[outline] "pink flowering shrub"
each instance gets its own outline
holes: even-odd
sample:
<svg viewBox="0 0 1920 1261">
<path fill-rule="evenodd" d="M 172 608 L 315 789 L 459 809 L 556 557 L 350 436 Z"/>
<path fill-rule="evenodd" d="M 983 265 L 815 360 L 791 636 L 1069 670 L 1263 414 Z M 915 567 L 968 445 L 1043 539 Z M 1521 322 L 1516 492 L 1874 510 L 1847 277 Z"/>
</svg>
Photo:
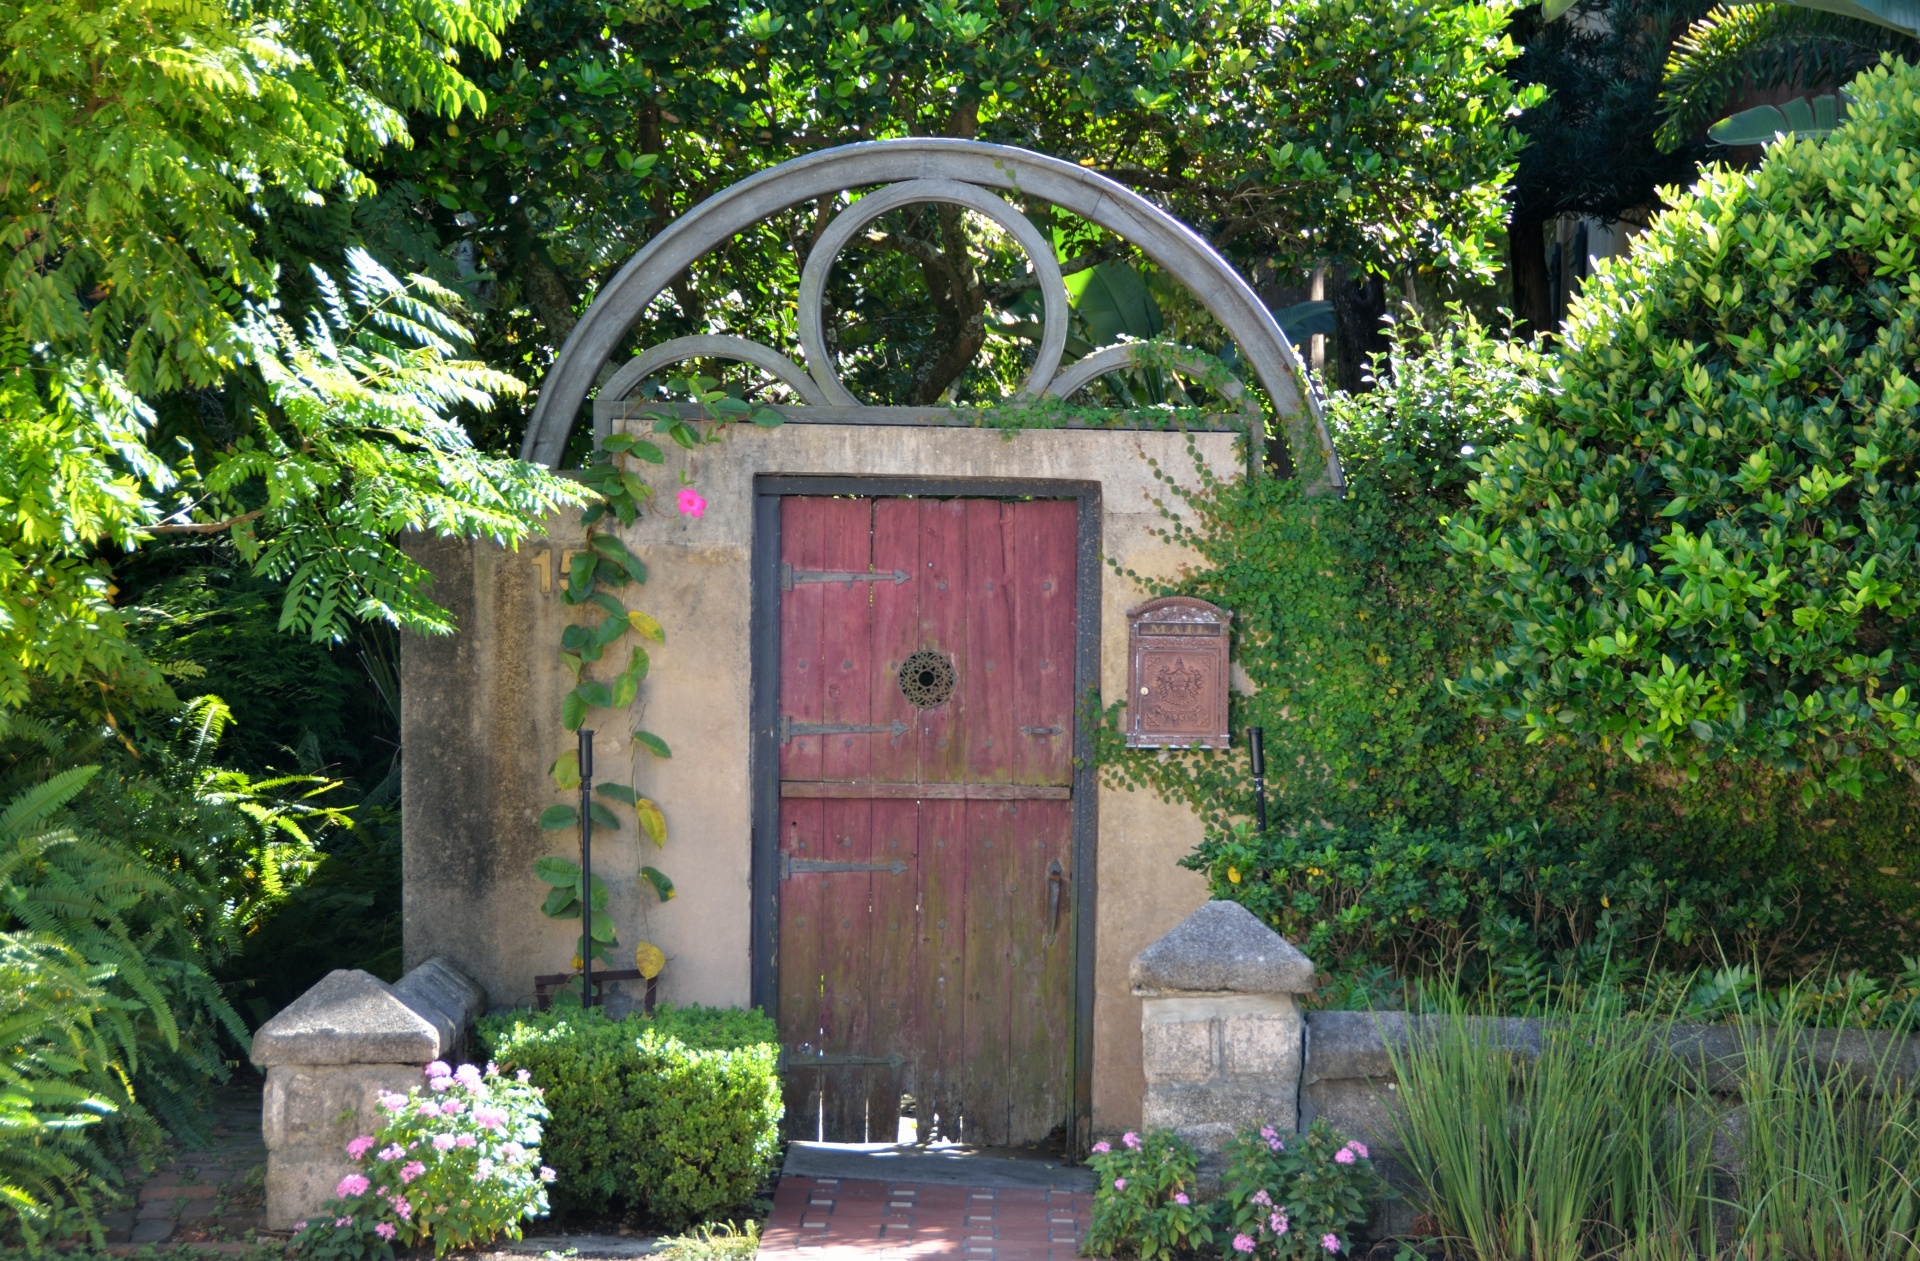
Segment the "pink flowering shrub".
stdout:
<svg viewBox="0 0 1920 1261">
<path fill-rule="evenodd" d="M 394 1246 L 431 1241 L 436 1256 L 504 1236 L 521 1238 L 521 1220 L 546 1214 L 553 1171 L 540 1165 L 539 1146 L 548 1112 L 540 1089 L 530 1084 L 526 1073 L 504 1078 L 491 1064 L 485 1072 L 470 1064 L 454 1069 L 438 1060 L 425 1068 L 426 1089 L 383 1096 L 378 1103 L 384 1118 L 376 1134 L 358 1136 L 345 1146 L 357 1169 L 342 1178 L 327 1209 L 300 1227 L 288 1251 L 302 1261 L 345 1261 L 393 1257 Z"/>
<path fill-rule="evenodd" d="M 1170 1132 L 1158 1131 L 1142 1136 L 1128 1131 L 1116 1144 L 1105 1141 L 1094 1144 L 1089 1161 L 1099 1179 L 1085 1247 L 1089 1256 L 1137 1255 L 1143 1261 L 1160 1261 L 1211 1243 L 1213 1235 L 1206 1206 L 1196 1203 L 1196 1157 L 1192 1149 Z"/>
<path fill-rule="evenodd" d="M 1245 1132 L 1227 1147 L 1221 1211 L 1233 1234 L 1233 1252 L 1249 1261 L 1326 1261 L 1330 1256 L 1345 1255 L 1352 1241 L 1351 1228 L 1367 1219 L 1382 1186 L 1364 1143 L 1343 1138 L 1323 1120 L 1316 1120 L 1304 1135 L 1267 1126 Z"/>
</svg>

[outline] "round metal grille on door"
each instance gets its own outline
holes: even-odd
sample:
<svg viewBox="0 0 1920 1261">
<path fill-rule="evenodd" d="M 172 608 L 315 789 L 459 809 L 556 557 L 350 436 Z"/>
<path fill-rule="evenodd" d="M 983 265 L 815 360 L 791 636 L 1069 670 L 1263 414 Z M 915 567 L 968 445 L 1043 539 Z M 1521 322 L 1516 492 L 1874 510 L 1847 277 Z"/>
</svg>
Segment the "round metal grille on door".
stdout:
<svg viewBox="0 0 1920 1261">
<path fill-rule="evenodd" d="M 898 685 L 906 700 L 916 708 L 929 709 L 945 704 L 952 696 L 956 679 L 955 670 L 951 657 L 938 651 L 922 650 L 911 655 L 903 662 L 898 674 Z"/>
</svg>

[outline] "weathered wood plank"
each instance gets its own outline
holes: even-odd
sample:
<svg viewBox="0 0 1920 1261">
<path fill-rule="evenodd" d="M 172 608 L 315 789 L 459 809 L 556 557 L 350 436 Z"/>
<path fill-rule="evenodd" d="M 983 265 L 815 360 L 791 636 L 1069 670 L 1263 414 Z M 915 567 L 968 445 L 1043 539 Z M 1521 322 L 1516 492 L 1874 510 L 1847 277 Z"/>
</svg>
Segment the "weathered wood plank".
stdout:
<svg viewBox="0 0 1920 1261">
<path fill-rule="evenodd" d="M 825 876 L 804 876 L 783 883 L 780 889 L 779 988 L 779 1032 L 790 1063 L 827 1050 L 821 998 L 827 964 L 824 955 L 823 909 L 825 904 Z M 821 857 L 825 802 L 800 799 L 781 803 L 781 853 L 794 858 L 809 859 Z M 809 1141 L 818 1137 L 821 1075 L 787 1073 L 784 1082 L 788 1135 Z"/>
<path fill-rule="evenodd" d="M 965 946 L 970 931 L 967 919 L 967 811 L 973 807 L 961 801 L 931 801 L 919 804 L 921 938 L 916 970 L 918 981 L 915 995 L 922 1029 L 922 1051 L 914 1082 L 921 1138 L 933 1136 L 933 1118 L 938 1114 L 940 1138 L 957 1139 L 966 1077 L 965 1014 Z"/>
<path fill-rule="evenodd" d="M 1039 1142 L 1051 1137 L 1064 1138 L 1071 1107 L 1073 915 L 1071 876 L 1072 807 L 1063 802 L 1024 802 L 1017 806 L 1018 820 L 1014 829 L 1016 861 L 1010 901 L 1014 923 L 1010 933 L 1008 974 L 1013 993 L 1009 1024 L 1009 1142 L 1016 1144 Z"/>
<path fill-rule="evenodd" d="M 824 695 L 822 619 L 826 587 L 811 585 L 781 594 L 780 683 L 780 712 L 801 721 L 819 722 Z M 782 500 L 781 559 L 799 568 L 822 568 L 824 559 L 824 530 L 832 499 L 792 497 Z M 780 749 L 781 777 L 821 779 L 821 737 L 802 735 L 787 742 Z"/>
<path fill-rule="evenodd" d="M 1075 505 L 1068 501 L 1032 501 L 1013 505 L 1015 549 L 1013 595 L 1015 616 L 1014 779 L 1027 784 L 1070 784 L 1075 713 L 1074 676 L 1077 523 Z"/>
<path fill-rule="evenodd" d="M 1014 689 L 1010 678 L 1015 673 L 1012 578 L 1014 541 L 1012 505 L 993 500 L 965 500 L 967 576 L 965 617 L 970 671 L 961 681 L 967 710 L 966 780 L 977 783 L 1009 782 L 1013 777 Z"/>
<path fill-rule="evenodd" d="M 1036 785 L 1005 783 L 914 783 L 782 780 L 781 796 L 788 797 L 833 798 L 865 798 L 899 800 L 971 800 L 994 801 L 1023 800 L 1068 800 L 1071 794 L 1070 787 L 1062 785 Z"/>
<path fill-rule="evenodd" d="M 1012 989 L 1009 974 L 1009 937 L 1020 929 L 1012 914 L 1011 871 L 1017 803 L 970 802 L 965 805 L 968 852 L 966 966 L 964 1043 L 966 1058 L 964 1110 L 966 1141 L 980 1145 L 1003 1146 L 1008 1144 L 1009 1022 Z"/>
<path fill-rule="evenodd" d="M 967 592 L 965 500 L 919 500 L 921 537 L 920 557 L 925 579 L 917 594 L 919 625 L 916 648 L 946 652 L 953 659 L 957 683 L 952 699 L 943 705 L 920 710 L 920 779 L 927 781 L 965 782 L 966 749 L 972 717 L 968 709 L 968 681 L 976 668 L 966 641 Z"/>
</svg>

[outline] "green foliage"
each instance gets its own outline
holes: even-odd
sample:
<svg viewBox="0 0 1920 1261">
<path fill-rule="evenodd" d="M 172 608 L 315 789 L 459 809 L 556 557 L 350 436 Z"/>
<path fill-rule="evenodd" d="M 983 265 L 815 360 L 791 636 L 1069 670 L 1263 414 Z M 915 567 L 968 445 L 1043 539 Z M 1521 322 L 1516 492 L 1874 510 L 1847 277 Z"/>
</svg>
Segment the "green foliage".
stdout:
<svg viewBox="0 0 1920 1261">
<path fill-rule="evenodd" d="M 93 1139 L 93 1128 L 132 1104 L 123 1082 L 110 1069 L 130 1054 L 123 1014 L 99 986 L 109 970 L 89 966 L 77 953 L 53 941 L 30 934 L 0 933 L 0 1042 L 8 1051 L 0 1060 L 0 1207 L 0 1244 L 22 1245 L 36 1254 L 49 1239 L 85 1233 L 96 1247 L 105 1243 L 96 1215 L 119 1183 L 118 1171 Z"/>
<path fill-rule="evenodd" d="M 1187 576 L 1149 591 L 1198 595 L 1234 611 L 1234 653 L 1252 688 L 1231 694 L 1232 729 L 1265 728 L 1271 831 L 1255 835 L 1248 766 L 1239 754 L 1128 752 L 1104 735 L 1099 752 L 1108 779 L 1190 803 L 1209 826 L 1206 840 L 1186 864 L 1206 873 L 1213 896 L 1238 900 L 1314 957 L 1340 1002 L 1387 998 L 1399 979 L 1449 977 L 1520 1007 L 1534 1003 L 1545 983 L 1720 966 L 1726 957 L 1753 959 L 1771 980 L 1830 958 L 1885 973 L 1913 952 L 1915 788 L 1904 776 L 1872 785 L 1863 798 L 1802 801 L 1800 778 L 1771 768 L 1715 764 L 1696 780 L 1568 740 L 1526 743 L 1518 730 L 1459 703 L 1446 688 L 1500 633 L 1471 606 L 1472 575 L 1446 560 L 1440 523 L 1464 510 L 1478 455 L 1505 438 L 1543 388 L 1540 363 L 1526 347 L 1499 344 L 1469 322 L 1438 335 L 1408 327 L 1369 394 L 1331 398 L 1327 412 L 1350 480 L 1344 499 L 1308 498 L 1290 481 L 1217 482 L 1169 503 L 1192 514 L 1167 531 L 1200 558 Z"/>
<path fill-rule="evenodd" d="M 1698 1066 L 1665 1053 L 1670 1021 L 1622 1016 L 1618 1011 L 1556 1005 L 1535 1046 L 1527 1044 L 1513 1023 L 1469 1014 L 1458 1006 L 1407 1023 L 1405 1041 L 1390 1034 L 1385 1040 L 1399 1088 L 1393 1120 L 1407 1166 L 1419 1189 L 1415 1201 L 1445 1235 L 1481 1261 L 1583 1261 L 1597 1255 L 1686 1258 L 1714 1256 L 1713 1108 Z"/>
<path fill-rule="evenodd" d="M 1713 169 L 1586 287 L 1570 316 L 1552 390 L 1540 395 L 1513 436 L 1480 463 L 1473 510 L 1452 520 L 1447 541 L 1474 571 L 1481 600 L 1508 624 L 1504 642 L 1460 674 L 1457 691 L 1524 727 L 1531 741 L 1566 739 L 1695 771 L 1722 755 L 1784 768 L 1815 767 L 1807 786 L 1861 794 L 1881 753 L 1902 761 L 1920 754 L 1913 615 L 1920 601 L 1920 494 L 1912 477 L 1920 458 L 1920 175 L 1920 70 L 1890 64 L 1855 81 L 1856 110 L 1827 142 L 1776 145 L 1752 173 Z"/>
<path fill-rule="evenodd" d="M 1331 257 L 1378 269 L 1493 268 L 1504 175 L 1520 149 L 1508 119 L 1531 98 L 1504 80 L 1506 0 L 1434 0 L 1389 6 L 1370 0 L 1042 3 L 741 3 L 700 5 L 533 0 L 505 35 L 501 59 L 462 63 L 490 103 L 475 124 L 425 130 L 357 220 L 376 250 L 489 295 L 485 342 L 496 363 L 550 363 L 584 299 L 666 223 L 747 173 L 830 145 L 903 136 L 957 136 L 1017 144 L 1085 163 L 1160 198 L 1240 261 L 1290 274 Z M 919 348 L 939 357 L 955 333 L 985 347 L 985 377 L 1017 380 L 1034 338 L 1031 286 L 1005 240 L 956 213 L 918 209 L 889 216 L 845 258 L 830 284 L 844 353 L 876 396 L 928 403 L 957 381 L 962 397 L 980 397 L 955 364 L 916 378 Z M 799 263 L 825 209 L 808 203 L 696 265 L 651 325 L 654 338 L 718 330 L 790 343 Z M 1112 241 L 1075 240 L 1070 258 L 1087 268 L 1122 254 Z M 1064 230 L 1070 219 L 1032 201 L 1024 209 Z"/>
<path fill-rule="evenodd" d="M 519 8 L 513 0 L 432 0 L 422 3 L 228 5 L 207 0 L 83 0 L 75 4 L 11 0 L 0 11 L 0 258 L 0 323 L 65 358 L 122 369 L 137 392 L 211 386 L 247 355 L 236 322 L 243 304 L 271 297 L 275 266 L 259 249 L 258 217 L 266 200 L 314 203 L 371 193 L 373 184 L 354 164 L 407 135 L 404 111 L 450 114 L 483 106 L 484 98 L 450 63 L 462 44 L 497 53 L 496 34 Z"/>
<path fill-rule="evenodd" d="M 508 1069 L 529 1069 L 552 1113 L 542 1151 L 558 1175 L 552 1191 L 555 1208 L 602 1212 L 621 1204 L 665 1228 L 678 1229 L 744 1203 L 770 1171 L 778 1152 L 778 1125 L 783 1112 L 777 1067 L 778 1033 L 771 1020 L 758 1011 L 663 1007 L 652 1016 L 613 1021 L 594 1008 L 485 1018 L 476 1029 L 487 1055 Z"/>
<path fill-rule="evenodd" d="M 1271 1125 L 1243 1131 L 1226 1147 L 1221 1206 L 1234 1237 L 1230 1256 L 1243 1256 L 1258 1261 L 1323 1261 L 1330 1254 L 1351 1252 L 1354 1227 L 1366 1222 L 1384 1188 L 1364 1143 L 1343 1138 L 1321 1117 L 1303 1134 L 1277 1132 Z M 1254 1245 L 1250 1250 L 1239 1246 L 1242 1238 Z"/>
<path fill-rule="evenodd" d="M 1096 1173 L 1095 1198 L 1084 1246 L 1089 1257 L 1136 1256 L 1142 1261 L 1166 1261 L 1206 1245 L 1214 1238 L 1208 1210 L 1198 1202 L 1197 1158 L 1192 1148 L 1171 1131 L 1151 1131 L 1143 1137 L 1129 1131 L 1116 1152 L 1106 1140 L 1095 1144 L 1088 1162 Z"/>
<path fill-rule="evenodd" d="M 1899 1049 L 1906 1039 L 1885 1039 L 1847 1072 L 1818 1072 L 1806 1059 L 1811 1040 L 1793 1012 L 1801 1006 L 1789 996 L 1784 1015 L 1737 1023 L 1740 1054 L 1739 1090 L 1744 1106 L 1737 1144 L 1736 1200 L 1743 1244 L 1755 1255 L 1846 1258 L 1850 1261 L 1908 1261 L 1920 1236 L 1920 1204 L 1909 1172 L 1920 1163 L 1920 1095 Z"/>
<path fill-rule="evenodd" d="M 1693 137 L 1725 105 L 1746 91 L 1837 85 L 1892 51 L 1911 57 L 1920 47 L 1920 7 L 1905 0 L 1778 0 L 1771 3 L 1723 4 L 1696 20 L 1675 43 L 1665 69 L 1661 104 L 1664 117 L 1657 135 L 1663 147 L 1674 150 Z M 1765 143 L 1776 133 L 1765 125 L 1777 117 L 1781 131 L 1811 139 L 1831 132 L 1835 115 L 1844 112 L 1844 103 L 1829 96 L 1756 107 L 1714 124 L 1708 135 L 1721 144 Z"/>
</svg>

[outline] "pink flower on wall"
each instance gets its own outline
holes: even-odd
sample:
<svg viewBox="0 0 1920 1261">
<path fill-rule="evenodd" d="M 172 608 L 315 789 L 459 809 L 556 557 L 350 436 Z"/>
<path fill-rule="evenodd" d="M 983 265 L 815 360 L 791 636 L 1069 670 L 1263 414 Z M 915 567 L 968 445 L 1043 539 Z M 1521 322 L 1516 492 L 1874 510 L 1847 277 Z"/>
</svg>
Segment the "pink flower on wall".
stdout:
<svg viewBox="0 0 1920 1261">
<path fill-rule="evenodd" d="M 700 494 L 690 487 L 684 487 L 679 491 L 677 501 L 678 510 L 683 514 L 697 519 L 703 516 L 708 502 Z"/>
</svg>

